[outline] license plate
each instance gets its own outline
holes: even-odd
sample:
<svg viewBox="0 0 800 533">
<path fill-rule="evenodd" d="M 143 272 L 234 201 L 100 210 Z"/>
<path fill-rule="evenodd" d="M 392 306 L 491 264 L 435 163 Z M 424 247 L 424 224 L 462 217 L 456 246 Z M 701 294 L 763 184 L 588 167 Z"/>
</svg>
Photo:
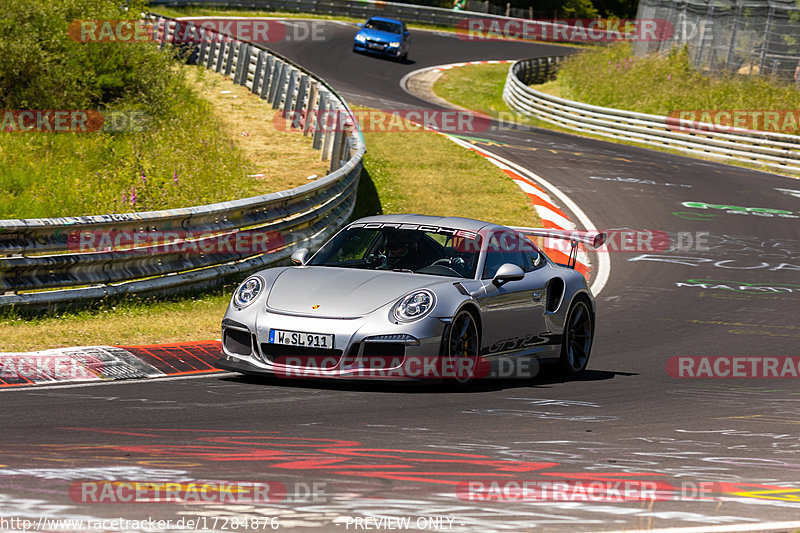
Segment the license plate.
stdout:
<svg viewBox="0 0 800 533">
<path fill-rule="evenodd" d="M 274 344 L 278 344 L 294 346 L 300 346 L 327 349 L 334 349 L 334 334 L 321 334 L 291 331 L 271 329 L 269 335 L 269 343 Z"/>
<path fill-rule="evenodd" d="M 369 49 L 376 50 L 383 50 L 385 45 L 373 43 L 369 43 L 368 46 Z"/>
</svg>

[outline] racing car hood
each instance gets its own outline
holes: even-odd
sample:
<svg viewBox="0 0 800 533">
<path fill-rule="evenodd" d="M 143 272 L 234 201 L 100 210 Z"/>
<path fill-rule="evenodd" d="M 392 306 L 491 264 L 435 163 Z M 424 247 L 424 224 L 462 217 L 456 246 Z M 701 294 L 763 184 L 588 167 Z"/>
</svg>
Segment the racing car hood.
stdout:
<svg viewBox="0 0 800 533">
<path fill-rule="evenodd" d="M 331 267 L 304 267 L 286 269 L 277 278 L 273 284 L 266 305 L 273 310 L 301 314 L 305 316 L 334 317 L 342 318 L 363 316 L 389 303 L 393 302 L 414 289 L 428 287 L 443 282 L 447 278 L 418 274 Z"/>
<path fill-rule="evenodd" d="M 403 35 L 401 34 L 388 32 L 370 28 L 360 30 L 358 33 L 370 40 L 386 43 L 393 42 L 403 42 Z"/>
</svg>

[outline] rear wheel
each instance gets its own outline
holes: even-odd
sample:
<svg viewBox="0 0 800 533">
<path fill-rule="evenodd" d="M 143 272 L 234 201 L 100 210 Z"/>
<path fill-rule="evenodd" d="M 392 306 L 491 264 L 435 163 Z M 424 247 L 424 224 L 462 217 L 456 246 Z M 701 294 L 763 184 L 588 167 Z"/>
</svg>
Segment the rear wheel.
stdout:
<svg viewBox="0 0 800 533">
<path fill-rule="evenodd" d="M 594 320 L 588 303 L 581 299 L 573 303 L 568 314 L 564 329 L 559 365 L 563 374 L 572 378 L 580 376 L 585 370 L 589 359 L 593 338 L 593 330 Z"/>
<path fill-rule="evenodd" d="M 449 378 L 448 380 L 461 385 L 467 385 L 473 380 L 478 362 L 478 358 L 480 342 L 480 336 L 477 324 L 472 314 L 465 310 L 461 310 L 454 318 L 448 332 L 444 347 L 445 351 L 444 357 L 450 367 L 443 370 L 443 375 Z"/>
</svg>

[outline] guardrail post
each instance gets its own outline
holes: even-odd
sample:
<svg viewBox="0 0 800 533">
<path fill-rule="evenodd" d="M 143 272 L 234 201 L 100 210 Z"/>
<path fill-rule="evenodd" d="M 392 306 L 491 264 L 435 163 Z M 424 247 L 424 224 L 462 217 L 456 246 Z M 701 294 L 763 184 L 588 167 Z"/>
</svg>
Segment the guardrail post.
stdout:
<svg viewBox="0 0 800 533">
<path fill-rule="evenodd" d="M 272 72 L 274 64 L 274 56 L 267 54 L 264 66 L 264 71 L 262 77 L 262 82 L 260 92 L 260 98 L 265 100 L 268 96 L 269 92 L 268 94 L 270 84 L 272 77 Z"/>
<path fill-rule="evenodd" d="M 247 80 L 247 75 L 249 67 L 250 57 L 250 44 L 245 43 L 240 46 L 234 79 L 234 83 L 241 85 L 245 85 Z"/>
<path fill-rule="evenodd" d="M 343 124 L 343 112 L 340 108 L 335 108 L 334 129 L 331 136 L 330 132 L 325 141 L 326 151 L 331 161 L 329 172 L 335 171 L 339 166 L 338 156 L 341 149 L 341 143 Z"/>
<path fill-rule="evenodd" d="M 214 59 L 216 54 L 219 49 L 219 34 L 216 33 L 212 34 L 207 33 L 206 36 L 208 38 L 213 39 L 209 47 L 205 65 L 206 69 L 212 69 L 214 63 Z"/>
<path fill-rule="evenodd" d="M 196 42 L 198 35 L 196 27 L 193 23 L 187 23 L 184 35 L 179 37 L 182 45 L 192 50 L 187 59 L 187 63 L 192 64 L 197 64 L 197 52 L 198 50 Z"/>
<path fill-rule="evenodd" d="M 322 149 L 324 131 L 328 120 L 327 111 L 329 93 L 324 90 L 320 90 L 319 97 L 319 102 L 316 114 L 314 118 L 315 125 L 312 140 L 312 148 L 318 150 Z"/>
<path fill-rule="evenodd" d="M 209 48 L 208 43 L 206 37 L 207 33 L 206 29 L 201 27 L 199 34 L 200 41 L 198 55 L 197 60 L 197 64 L 200 65 L 204 64 L 205 55 Z"/>
<path fill-rule="evenodd" d="M 304 136 L 308 136 L 310 132 L 310 128 L 314 121 L 314 107 L 317 95 L 317 82 L 312 81 L 310 85 L 308 101 L 306 108 L 306 113 L 304 122 L 303 133 Z"/>
<path fill-rule="evenodd" d="M 259 94 L 259 83 L 262 77 L 262 71 L 265 55 L 266 57 L 266 52 L 262 51 L 258 51 L 257 56 L 257 60 L 253 80 L 251 91 L 254 94 Z"/>
<path fill-rule="evenodd" d="M 225 69 L 225 76 L 230 76 L 232 72 L 234 59 L 237 49 L 241 47 L 241 45 L 234 41 L 229 41 L 228 46 L 227 57 Z"/>
<path fill-rule="evenodd" d="M 272 57 L 272 65 L 268 90 L 266 94 L 266 100 L 271 104 L 274 97 L 275 89 L 280 72 L 282 62 L 276 58 Z"/>
<path fill-rule="evenodd" d="M 276 78 L 274 86 L 270 89 L 271 97 L 271 101 L 273 109 L 279 109 L 282 98 L 288 67 L 284 62 L 280 62 L 280 68 L 278 76 Z"/>
<path fill-rule="evenodd" d="M 300 128 L 301 124 L 301 117 L 306 113 L 304 113 L 306 93 L 308 85 L 308 75 L 302 75 L 300 82 L 294 107 L 294 112 L 292 126 L 294 128 Z"/>
<path fill-rule="evenodd" d="M 297 80 L 298 71 L 292 67 L 289 77 L 289 80 L 286 91 L 286 95 L 284 101 L 283 112 L 285 117 L 288 117 L 292 107 Z"/>
<path fill-rule="evenodd" d="M 227 35 L 221 38 L 221 42 L 219 43 L 219 47 L 216 60 L 216 64 L 214 69 L 217 73 L 221 73 L 224 62 L 225 56 L 226 51 L 227 53 L 228 41 Z"/>
</svg>

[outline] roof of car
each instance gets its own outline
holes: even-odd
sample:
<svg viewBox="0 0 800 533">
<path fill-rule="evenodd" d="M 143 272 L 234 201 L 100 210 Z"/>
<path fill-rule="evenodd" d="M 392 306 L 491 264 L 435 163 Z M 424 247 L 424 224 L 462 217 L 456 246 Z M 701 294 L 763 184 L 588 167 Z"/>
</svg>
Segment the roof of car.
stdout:
<svg viewBox="0 0 800 533">
<path fill-rule="evenodd" d="M 367 20 L 377 20 L 382 21 L 391 22 L 399 24 L 403 24 L 401 20 L 378 16 L 374 16 Z"/>
<path fill-rule="evenodd" d="M 364 223 L 391 223 L 414 224 L 442 227 L 477 232 L 480 230 L 487 230 L 505 228 L 503 226 L 473 219 L 458 217 L 433 216 L 416 214 L 394 214 L 392 215 L 381 215 L 362 218 L 353 222 Z"/>
</svg>

